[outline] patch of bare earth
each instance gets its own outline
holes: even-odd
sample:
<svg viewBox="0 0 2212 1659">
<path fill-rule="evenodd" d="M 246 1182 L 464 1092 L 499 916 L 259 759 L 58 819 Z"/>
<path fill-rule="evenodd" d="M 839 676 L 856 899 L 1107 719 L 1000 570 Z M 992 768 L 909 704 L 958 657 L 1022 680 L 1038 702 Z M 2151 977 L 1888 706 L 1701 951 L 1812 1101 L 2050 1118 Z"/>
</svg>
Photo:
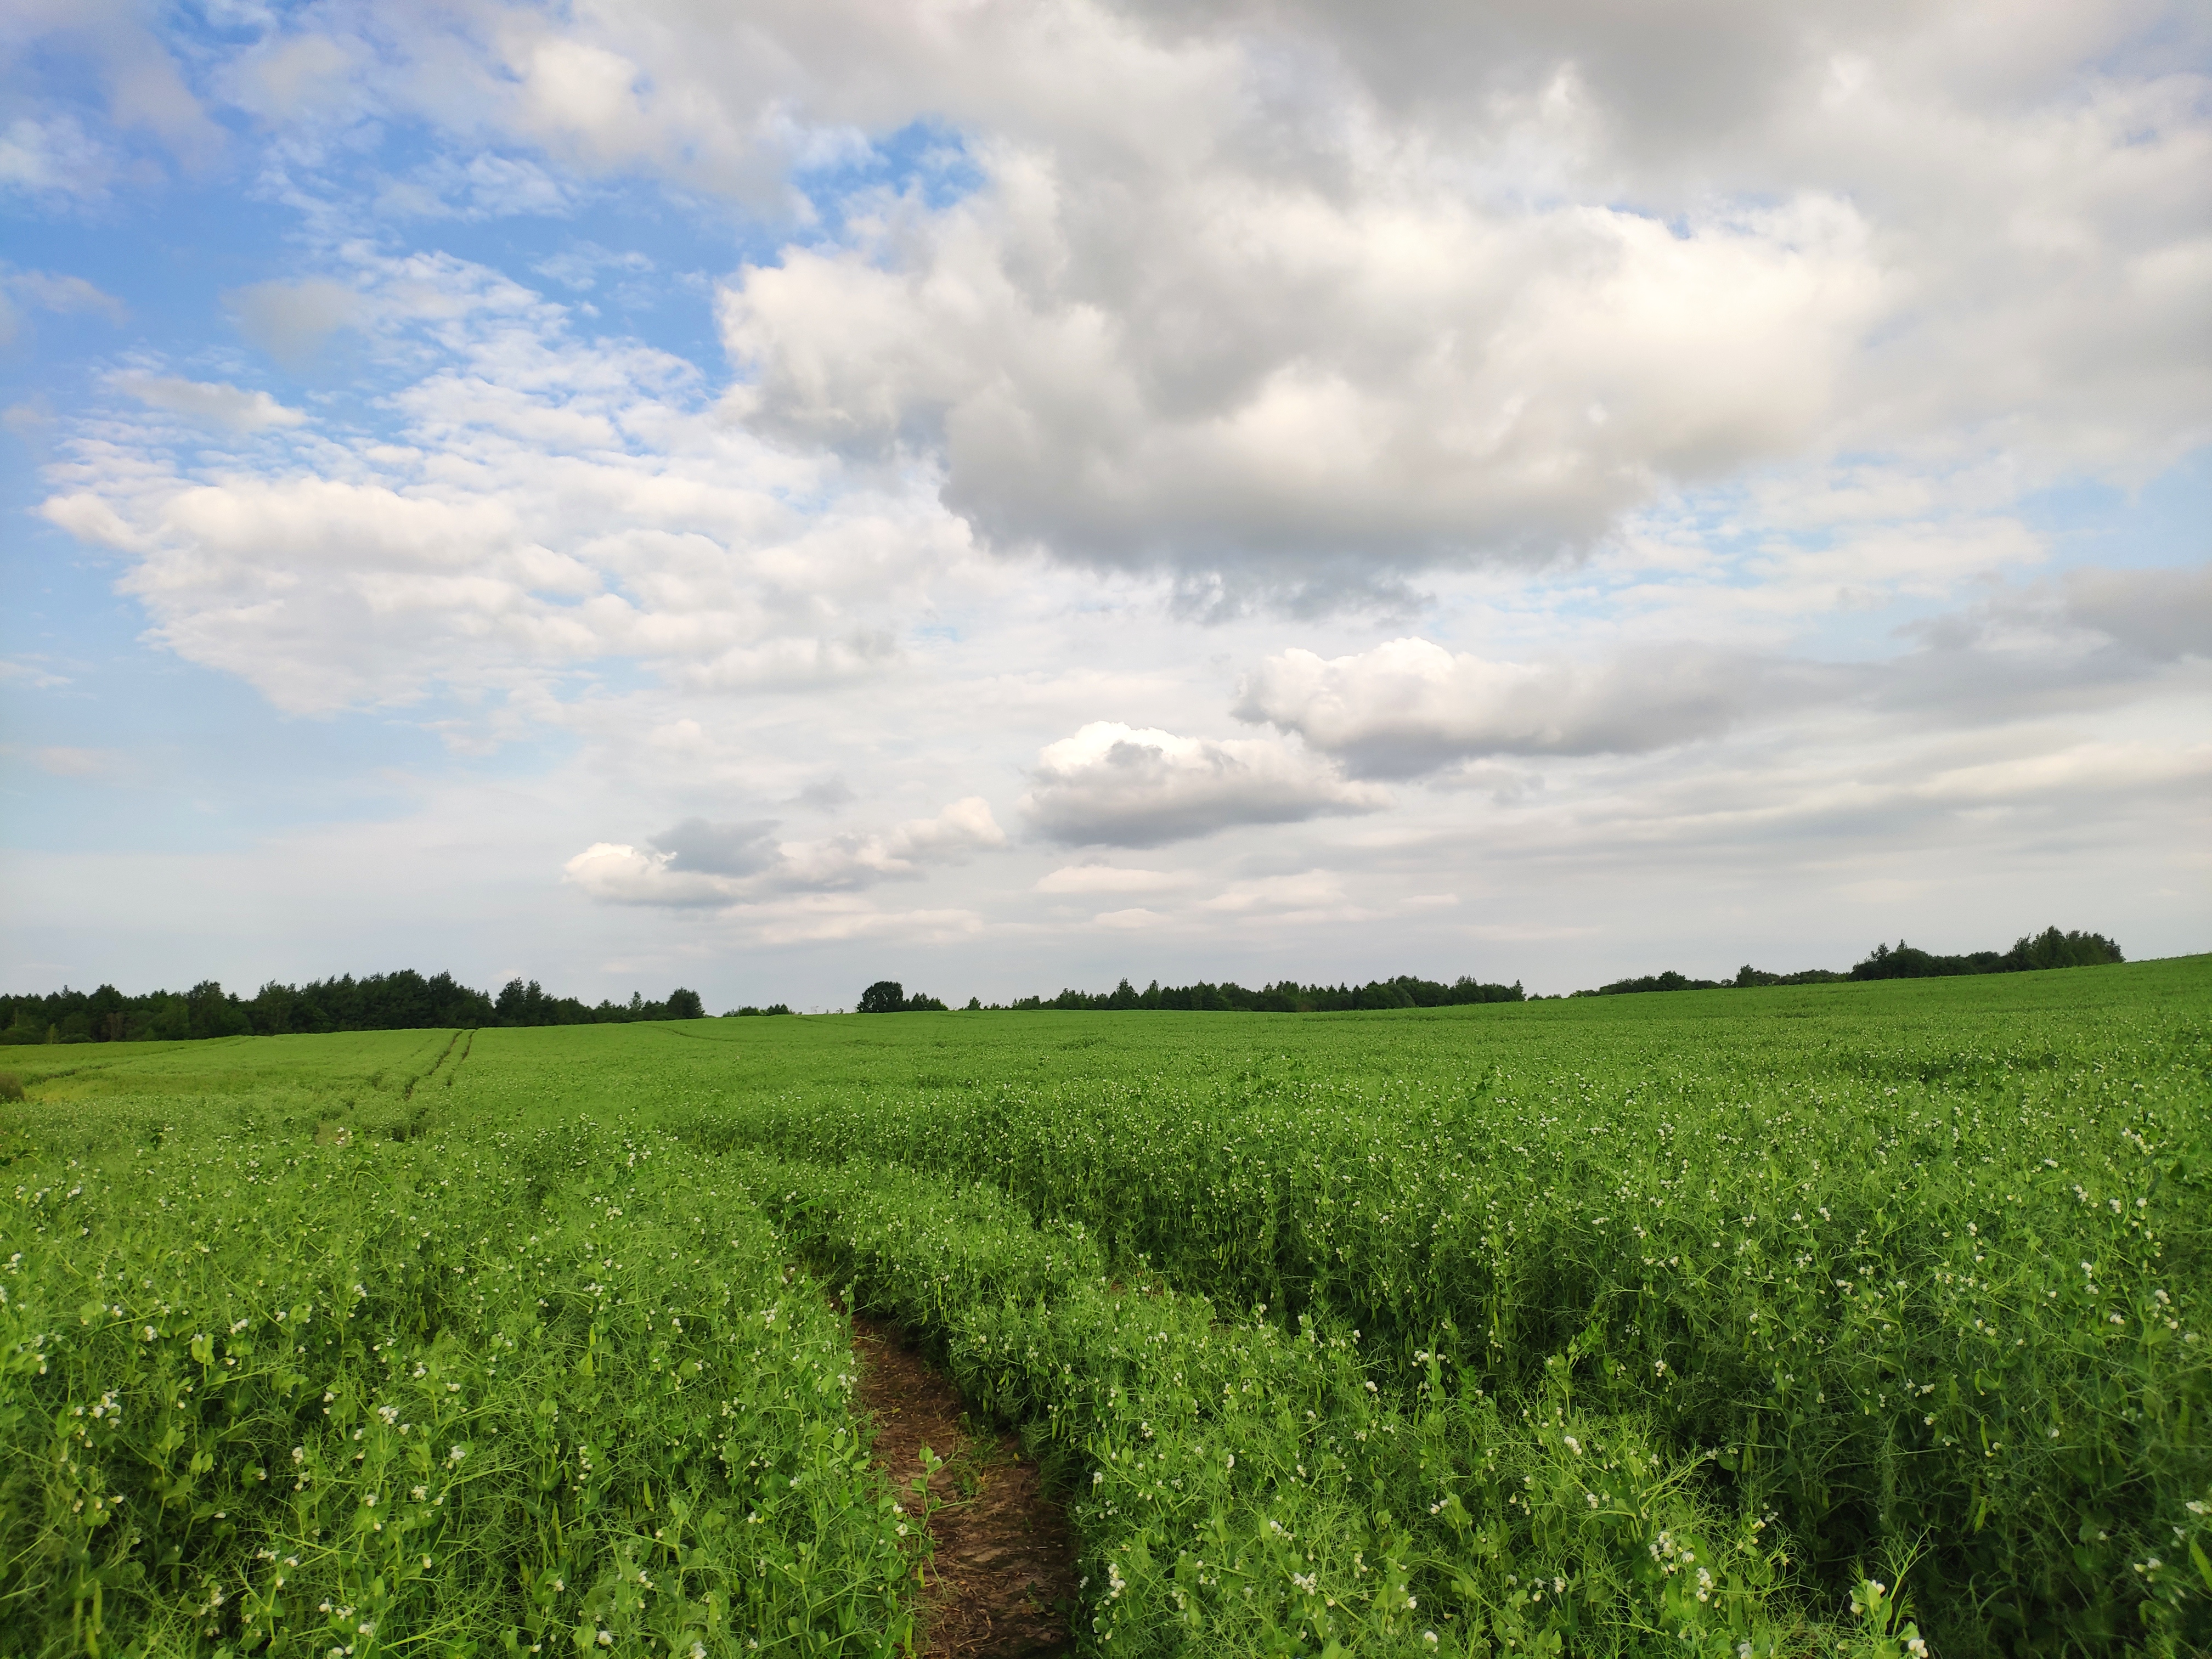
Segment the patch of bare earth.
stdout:
<svg viewBox="0 0 2212 1659">
<path fill-rule="evenodd" d="M 1022 1458 L 1015 1435 L 979 1428 L 968 1415 L 957 1389 L 892 1327 L 857 1317 L 853 1321 L 863 1405 L 874 1417 L 876 1459 L 899 1488 L 922 1472 L 920 1451 L 925 1445 L 944 1462 L 931 1479 L 933 1562 L 924 1600 L 920 1651 L 936 1659 L 1007 1659 L 1066 1652 L 1071 1645 L 1066 1616 L 1075 1595 L 1074 1541 L 1060 1507 L 1046 1498 L 1036 1465 Z"/>
</svg>

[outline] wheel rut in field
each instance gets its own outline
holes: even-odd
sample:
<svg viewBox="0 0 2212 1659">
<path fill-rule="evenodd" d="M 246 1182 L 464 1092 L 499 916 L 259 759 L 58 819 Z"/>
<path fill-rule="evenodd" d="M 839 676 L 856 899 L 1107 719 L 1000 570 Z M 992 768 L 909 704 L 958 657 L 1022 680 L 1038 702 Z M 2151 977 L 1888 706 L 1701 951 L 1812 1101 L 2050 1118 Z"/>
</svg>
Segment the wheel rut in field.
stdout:
<svg viewBox="0 0 2212 1659">
<path fill-rule="evenodd" d="M 933 1559 L 921 1613 L 919 1651 L 933 1659 L 1013 1659 L 1065 1653 L 1073 1649 L 1067 1619 L 1076 1590 L 1074 1540 L 1061 1508 L 1045 1495 L 1037 1466 L 1022 1457 L 1017 1436 L 976 1426 L 951 1381 L 927 1361 L 896 1327 L 855 1316 L 853 1322 L 861 1404 L 874 1417 L 876 1460 L 902 1492 L 922 1470 L 919 1452 L 925 1445 L 945 1462 L 931 1480 Z"/>
</svg>

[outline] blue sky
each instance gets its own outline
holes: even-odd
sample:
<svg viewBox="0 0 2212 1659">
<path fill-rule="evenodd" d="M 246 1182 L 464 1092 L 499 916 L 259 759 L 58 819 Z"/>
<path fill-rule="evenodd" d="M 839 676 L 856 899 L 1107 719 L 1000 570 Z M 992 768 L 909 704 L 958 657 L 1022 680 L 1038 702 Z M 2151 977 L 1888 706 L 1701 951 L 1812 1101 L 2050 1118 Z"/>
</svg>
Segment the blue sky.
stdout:
<svg viewBox="0 0 2212 1659">
<path fill-rule="evenodd" d="M 7 988 L 285 979 L 412 965 L 599 996 L 697 984 L 710 1000 L 841 1006 L 878 976 L 986 999 L 1114 980 L 1479 973 L 1556 991 L 1631 972 L 1844 964 L 1879 938 L 1978 949 L 2052 922 L 2112 933 L 2136 956 L 2205 949 L 2212 631 L 2212 89 L 2203 21 L 2185 7 L 2008 6 L 1999 51 L 1981 7 L 1700 9 L 1656 57 L 1599 1 L 1434 18 L 1318 6 L 1188 15 L 1080 1 L 939 13 L 841 5 L 542 7 L 32 5 L 0 32 L 0 490 L 5 512 L 0 796 Z"/>
</svg>

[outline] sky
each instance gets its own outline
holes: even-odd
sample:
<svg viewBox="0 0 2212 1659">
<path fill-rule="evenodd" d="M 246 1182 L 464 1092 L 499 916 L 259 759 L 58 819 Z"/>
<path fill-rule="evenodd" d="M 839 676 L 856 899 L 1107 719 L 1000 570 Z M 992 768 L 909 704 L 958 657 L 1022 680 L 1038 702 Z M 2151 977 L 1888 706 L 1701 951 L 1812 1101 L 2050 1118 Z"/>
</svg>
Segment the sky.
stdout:
<svg viewBox="0 0 2212 1659">
<path fill-rule="evenodd" d="M 879 977 L 960 1002 L 1149 981 L 1480 977 L 1554 993 L 1632 974 L 1846 967 L 1881 940 L 1973 951 L 2051 925 L 2106 932 L 2135 959 L 2212 946 L 2212 13 L 2155 0 L 1494 0 L 1494 3 L 856 0 L 325 1 L 14 0 L 0 25 L 0 991 L 289 981 L 409 967 L 574 994 L 847 1008 Z"/>
</svg>

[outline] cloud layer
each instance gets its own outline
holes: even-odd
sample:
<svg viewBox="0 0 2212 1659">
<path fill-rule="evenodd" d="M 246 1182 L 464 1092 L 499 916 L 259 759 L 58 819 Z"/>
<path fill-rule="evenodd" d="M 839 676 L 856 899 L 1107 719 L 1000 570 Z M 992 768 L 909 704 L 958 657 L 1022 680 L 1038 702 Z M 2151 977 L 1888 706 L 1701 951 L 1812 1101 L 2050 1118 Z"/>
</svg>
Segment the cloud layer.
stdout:
<svg viewBox="0 0 2212 1659">
<path fill-rule="evenodd" d="M 690 0 L 567 15 L 510 10 L 484 32 L 390 33 L 362 12 L 263 48 L 261 82 L 300 85 L 288 64 L 313 61 L 453 131 L 505 141 L 588 179 L 638 173 L 817 219 L 808 182 L 919 120 L 945 124 L 950 161 L 835 202 L 836 234 L 793 238 L 721 290 L 721 331 L 742 378 L 728 405 L 763 434 L 854 457 L 916 459 L 939 470 L 943 499 L 987 544 L 1284 593 L 1387 583 L 1390 571 L 1584 550 L 1668 492 L 1778 459 L 2033 457 L 2034 465 L 2132 479 L 2206 440 L 2212 287 L 2201 33 L 2159 7 L 2094 6 L 1771 9 L 1717 0 L 1653 19 L 1606 3 L 1503 7 L 1445 21 L 1404 8 L 981 6 L 892 22 L 859 3 L 750 7 L 742 22 Z"/>
<path fill-rule="evenodd" d="M 1062 844 L 1145 848 L 1206 836 L 1236 826 L 1291 823 L 1319 817 L 1376 811 L 1389 803 L 1380 788 L 1343 780 L 1330 766 L 1291 746 L 1269 739 L 1195 738 L 1097 720 L 1040 751 L 1021 810 L 1041 834 Z"/>
<path fill-rule="evenodd" d="M 879 614 L 967 544 L 958 526 L 915 491 L 837 489 L 834 463 L 795 461 L 734 430 L 700 403 L 692 365 L 634 342 L 580 338 L 571 313 L 483 267 L 442 258 L 386 260 L 363 255 L 345 292 L 377 352 L 396 430 L 318 424 L 264 391 L 131 370 L 112 377 L 113 390 L 176 424 L 152 425 L 118 409 L 40 509 L 51 523 L 133 559 L 125 586 L 149 607 L 162 640 L 189 659 L 244 677 L 281 708 L 302 714 L 418 701 L 439 685 L 492 690 L 526 702 L 568 675 L 611 658 L 639 659 L 702 691 L 818 686 L 877 676 L 896 665 L 899 648 Z M 294 316 L 283 341 L 302 349 L 313 331 Z M 253 447 L 210 452 L 209 433 Z"/>
<path fill-rule="evenodd" d="M 887 880 L 920 878 L 926 866 L 960 862 L 974 853 L 1003 848 L 1006 841 L 984 799 L 971 797 L 951 804 L 930 817 L 909 820 L 884 832 L 847 834 L 815 841 L 775 841 L 772 824 L 686 820 L 644 848 L 617 843 L 597 842 L 566 862 L 565 878 L 597 902 L 675 908 L 720 907 L 790 894 L 850 891 Z"/>
<path fill-rule="evenodd" d="M 1721 733 L 1752 712 L 1776 715 L 1817 694 L 1820 682 L 1847 679 L 1802 666 L 1794 672 L 1746 654 L 1680 646 L 1648 647 L 1597 662 L 1516 663 L 1449 652 L 1425 639 L 1391 640 L 1365 653 L 1328 659 L 1297 648 L 1267 659 L 1240 682 L 1233 713 L 1299 735 L 1313 748 L 1344 760 L 1358 776 L 1412 777 L 1463 759 L 1495 756 L 1634 754 Z"/>
</svg>

